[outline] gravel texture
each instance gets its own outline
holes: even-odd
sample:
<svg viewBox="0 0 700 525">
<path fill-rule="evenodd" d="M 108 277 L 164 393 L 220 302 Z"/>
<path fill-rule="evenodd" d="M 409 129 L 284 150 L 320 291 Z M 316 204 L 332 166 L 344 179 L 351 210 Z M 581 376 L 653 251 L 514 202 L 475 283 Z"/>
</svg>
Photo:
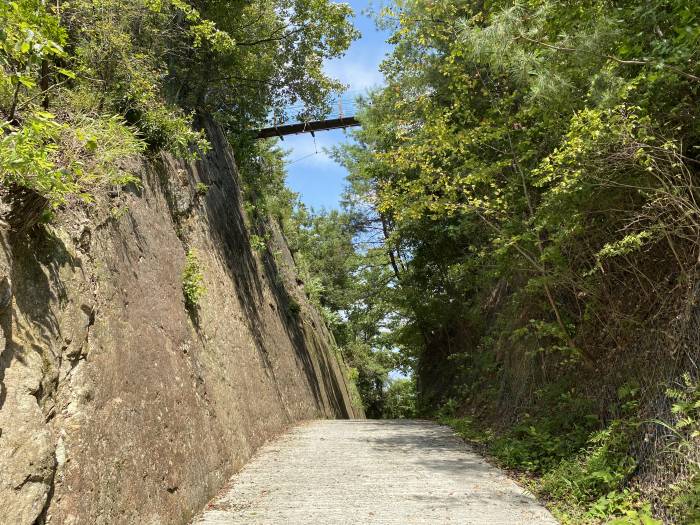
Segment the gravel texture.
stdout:
<svg viewBox="0 0 700 525">
<path fill-rule="evenodd" d="M 449 428 L 424 421 L 352 420 L 311 422 L 298 427 L 278 440 L 266 445 L 192 523 L 200 525 L 229 524 L 443 524 L 557 524 L 556 520 L 526 491 L 467 447 Z"/>
</svg>

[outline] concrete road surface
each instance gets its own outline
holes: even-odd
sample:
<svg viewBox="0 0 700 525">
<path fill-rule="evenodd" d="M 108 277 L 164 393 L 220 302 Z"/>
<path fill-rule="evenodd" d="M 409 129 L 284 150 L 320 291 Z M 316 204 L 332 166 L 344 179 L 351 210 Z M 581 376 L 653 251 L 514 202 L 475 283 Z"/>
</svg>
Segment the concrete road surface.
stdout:
<svg viewBox="0 0 700 525">
<path fill-rule="evenodd" d="M 315 525 L 360 524 L 475 524 L 484 525 L 557 524 L 556 520 L 528 493 L 466 446 L 449 428 L 425 421 L 373 420 L 307 422 L 264 447 L 192 523 L 200 525 L 226 524 Z"/>
</svg>

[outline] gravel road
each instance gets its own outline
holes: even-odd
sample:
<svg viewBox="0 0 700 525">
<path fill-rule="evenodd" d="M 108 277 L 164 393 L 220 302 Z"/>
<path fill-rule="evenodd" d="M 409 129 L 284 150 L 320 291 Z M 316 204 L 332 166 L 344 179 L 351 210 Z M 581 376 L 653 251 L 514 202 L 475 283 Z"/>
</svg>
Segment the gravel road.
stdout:
<svg viewBox="0 0 700 525">
<path fill-rule="evenodd" d="M 357 420 L 316 421 L 299 426 L 281 438 L 265 446 L 192 523 L 200 525 L 228 524 L 313 525 L 364 524 L 553 524 L 558 523 L 531 495 L 467 447 L 449 428 L 424 421 Z"/>
</svg>

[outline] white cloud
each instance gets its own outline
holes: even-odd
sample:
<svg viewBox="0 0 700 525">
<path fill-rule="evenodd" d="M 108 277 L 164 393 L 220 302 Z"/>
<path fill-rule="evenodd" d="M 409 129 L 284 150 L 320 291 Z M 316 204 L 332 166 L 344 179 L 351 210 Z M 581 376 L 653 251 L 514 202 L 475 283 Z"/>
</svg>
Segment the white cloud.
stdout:
<svg viewBox="0 0 700 525">
<path fill-rule="evenodd" d="M 383 85 L 384 81 L 383 77 L 378 67 L 383 55 L 376 57 L 367 57 L 370 59 L 359 61 L 350 57 L 345 57 L 341 59 L 330 61 L 325 64 L 324 70 L 330 76 L 338 79 L 345 84 L 349 85 L 351 91 L 358 91 L 362 92 L 374 87 Z"/>
</svg>

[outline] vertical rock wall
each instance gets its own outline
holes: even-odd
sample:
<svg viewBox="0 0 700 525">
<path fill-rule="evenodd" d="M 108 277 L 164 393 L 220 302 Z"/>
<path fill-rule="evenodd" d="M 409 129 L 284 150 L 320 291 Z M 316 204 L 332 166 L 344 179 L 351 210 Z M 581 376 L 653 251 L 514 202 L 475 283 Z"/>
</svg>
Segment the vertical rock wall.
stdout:
<svg viewBox="0 0 700 525">
<path fill-rule="evenodd" d="M 272 247 L 265 255 L 251 252 L 232 153 L 221 132 L 211 123 L 205 124 L 214 148 L 202 161 L 186 164 L 166 157 L 142 167 L 143 187 L 102 197 L 92 206 L 69 206 L 52 225 L 20 233 L 0 228 L 0 524 L 64 523 L 69 524 L 182 524 L 207 501 L 262 443 L 302 419 L 362 416 L 352 407 L 341 364 L 330 346 L 330 336 L 294 277 L 293 262 L 281 233 L 273 227 Z M 186 250 L 192 248 L 199 254 L 206 292 L 196 313 L 188 312 L 183 301 L 182 278 Z"/>
</svg>

